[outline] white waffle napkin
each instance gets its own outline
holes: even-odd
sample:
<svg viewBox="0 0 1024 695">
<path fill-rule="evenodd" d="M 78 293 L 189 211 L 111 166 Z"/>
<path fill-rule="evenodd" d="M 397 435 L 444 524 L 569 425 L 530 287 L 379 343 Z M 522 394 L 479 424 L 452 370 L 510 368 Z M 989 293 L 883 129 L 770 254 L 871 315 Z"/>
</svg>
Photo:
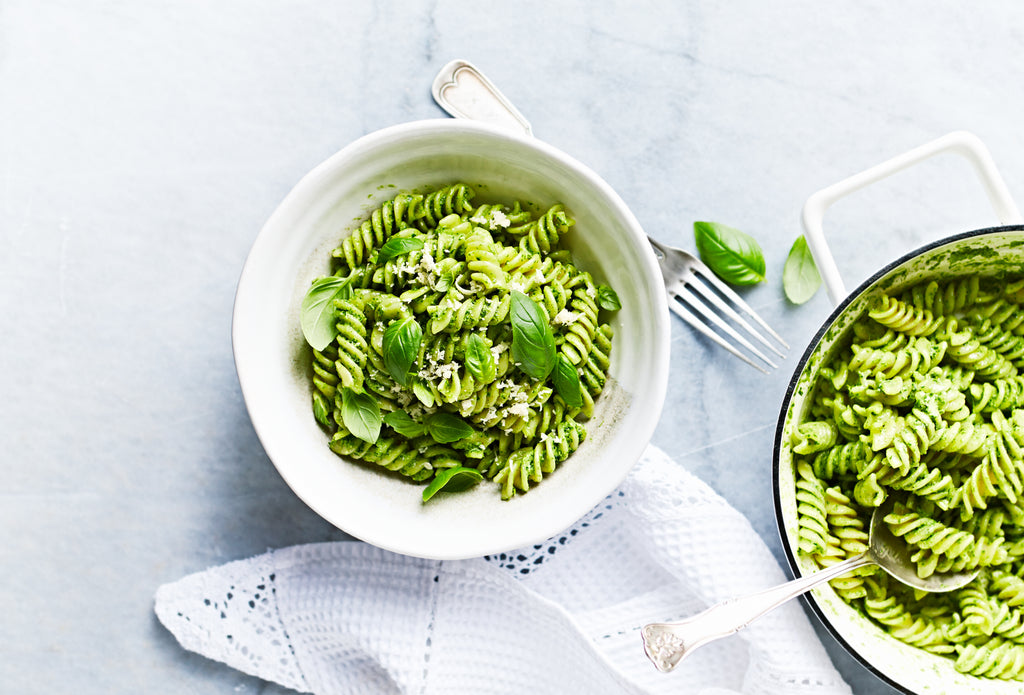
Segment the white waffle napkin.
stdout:
<svg viewBox="0 0 1024 695">
<path fill-rule="evenodd" d="M 639 629 L 646 622 L 681 619 L 723 599 L 756 591 L 786 580 L 784 574 L 746 519 L 702 482 L 652 446 L 619 489 L 572 528 L 542 544 L 487 558 L 458 561 L 433 561 L 401 556 L 358 542 L 322 543 L 285 548 L 197 573 L 157 589 L 155 613 L 183 647 L 285 687 L 321 695 L 376 694 L 585 693 L 698 693 L 702 695 L 802 693 L 820 695 L 851 692 L 831 663 L 801 609 L 794 601 L 767 615 L 734 636 L 702 647 L 670 674 L 659 673 L 644 655 Z"/>
</svg>

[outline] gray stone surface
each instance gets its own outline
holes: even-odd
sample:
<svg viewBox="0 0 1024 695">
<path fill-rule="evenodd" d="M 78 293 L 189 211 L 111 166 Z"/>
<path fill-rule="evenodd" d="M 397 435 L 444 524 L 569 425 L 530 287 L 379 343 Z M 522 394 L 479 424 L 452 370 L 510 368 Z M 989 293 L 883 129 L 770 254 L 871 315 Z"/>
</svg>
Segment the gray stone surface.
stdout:
<svg viewBox="0 0 1024 695">
<path fill-rule="evenodd" d="M 386 125 L 442 115 L 429 96 L 429 83 L 445 61 L 465 57 L 480 66 L 533 122 L 535 134 L 601 172 L 655 238 L 691 249 L 693 220 L 719 220 L 757 236 L 765 250 L 769 280 L 744 295 L 794 346 L 787 367 L 765 378 L 674 321 L 669 396 L 654 441 L 741 509 L 781 559 L 771 500 L 770 462 L 777 413 L 794 364 L 831 308 L 823 292 L 799 308 L 786 303 L 780 275 L 807 196 L 830 183 L 951 130 L 969 129 L 986 141 L 1013 192 L 1024 191 L 1023 7 L 1018 3 L 859 2 L 473 2 L 157 2 L 8 0 L 0 5 L 0 476 L 0 690 L 12 693 L 275 693 L 284 691 L 180 649 L 152 614 L 155 587 L 209 566 L 291 544 L 344 538 L 293 496 L 262 451 L 247 418 L 232 365 L 230 323 L 234 288 L 248 248 L 271 211 L 305 172 L 355 138 Z M 900 254 L 936 237 L 996 223 L 980 187 L 960 161 L 939 159 L 836 205 L 825 221 L 850 286 Z M 837 664 L 858 694 L 892 692 L 822 634 Z"/>
</svg>

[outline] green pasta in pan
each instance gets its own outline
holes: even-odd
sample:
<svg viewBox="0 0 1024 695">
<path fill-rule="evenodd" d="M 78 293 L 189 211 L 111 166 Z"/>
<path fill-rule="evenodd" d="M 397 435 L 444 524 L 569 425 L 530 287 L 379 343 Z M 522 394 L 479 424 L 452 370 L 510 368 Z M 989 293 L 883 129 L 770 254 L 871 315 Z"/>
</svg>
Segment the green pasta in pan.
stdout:
<svg viewBox="0 0 1024 695">
<path fill-rule="evenodd" d="M 806 416 L 794 430 L 790 443 L 795 468 L 799 552 L 824 568 L 865 551 L 872 510 L 891 496 L 897 504 L 884 523 L 910 546 L 918 575 L 981 568 L 978 577 L 965 588 L 946 593 L 916 592 L 872 566 L 832 581 L 834 591 L 898 640 L 953 660 L 956 670 L 982 677 L 1024 680 L 1024 278 L 999 279 L 970 277 L 943 282 L 931 281 L 879 297 L 851 327 L 851 338 L 819 372 Z"/>
<path fill-rule="evenodd" d="M 497 484 L 502 500 L 527 491 L 569 458 L 586 437 L 585 425 L 608 378 L 613 331 L 605 314 L 619 305 L 613 291 L 576 266 L 563 242 L 576 223 L 560 204 L 535 213 L 520 203 L 476 202 L 473 188 L 457 182 L 425 194 L 401 193 L 375 210 L 332 252 L 332 275 L 315 280 L 303 303 L 303 329 L 312 348 L 313 414 L 330 436 L 329 448 L 339 454 L 426 484 L 425 501 L 440 489 L 456 491 L 486 477 Z M 605 296 L 614 298 L 614 305 L 600 306 Z"/>
</svg>

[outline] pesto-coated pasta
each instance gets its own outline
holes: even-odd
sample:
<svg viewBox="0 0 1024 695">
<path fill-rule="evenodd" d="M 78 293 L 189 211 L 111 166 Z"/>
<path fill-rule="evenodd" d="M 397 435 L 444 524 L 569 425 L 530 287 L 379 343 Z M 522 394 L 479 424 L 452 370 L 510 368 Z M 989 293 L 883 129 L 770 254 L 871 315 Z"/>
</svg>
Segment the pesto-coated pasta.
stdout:
<svg viewBox="0 0 1024 695">
<path fill-rule="evenodd" d="M 534 213 L 521 203 L 476 202 L 474 188 L 458 182 L 423 194 L 401 193 L 372 212 L 332 253 L 332 277 L 315 281 L 339 290 L 330 299 L 336 338 L 326 347 L 312 350 L 313 415 L 329 434 L 333 452 L 425 483 L 439 471 L 459 467 L 471 468 L 495 482 L 504 500 L 530 489 L 570 456 L 586 437 L 585 425 L 608 378 L 613 331 L 597 301 L 599 287 L 589 273 L 575 266 L 563 241 L 576 223 L 561 204 Z M 549 358 L 566 361 L 576 376 L 535 374 L 516 359 L 516 301 L 531 302 L 545 327 L 533 327 L 544 340 L 529 349 L 550 349 Z M 345 409 L 363 408 L 354 416 Z"/>
<path fill-rule="evenodd" d="M 793 459 L 798 520 L 797 541 L 799 553 L 825 568 L 864 551 L 871 512 L 889 497 L 896 499 L 895 509 L 883 519 L 890 530 L 908 544 L 919 576 L 980 568 L 979 576 L 964 588 L 946 593 L 916 592 L 873 567 L 831 581 L 834 591 L 898 640 L 950 659 L 958 671 L 982 677 L 1024 680 L 1024 376 L 1024 279 L 971 278 L 919 283 L 898 293 L 882 294 L 851 327 L 848 339 L 819 370 L 803 419 L 792 427 L 788 444 Z"/>
</svg>

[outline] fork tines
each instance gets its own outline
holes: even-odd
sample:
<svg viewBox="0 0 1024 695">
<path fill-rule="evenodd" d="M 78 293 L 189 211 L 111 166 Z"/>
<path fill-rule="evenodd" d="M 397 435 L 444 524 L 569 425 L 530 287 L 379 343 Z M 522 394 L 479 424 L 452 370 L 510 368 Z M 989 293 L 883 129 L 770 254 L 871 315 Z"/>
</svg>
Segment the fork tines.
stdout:
<svg viewBox="0 0 1024 695">
<path fill-rule="evenodd" d="M 786 355 L 742 316 L 741 312 L 754 321 L 785 350 L 790 347 L 739 295 L 714 275 L 712 271 L 694 256 L 682 250 L 664 246 L 652 240 L 652 244 L 661 255 L 659 259 L 669 295 L 669 308 L 698 331 L 745 362 L 766 374 L 779 366 L 746 337 L 737 327 L 781 359 Z"/>
</svg>

